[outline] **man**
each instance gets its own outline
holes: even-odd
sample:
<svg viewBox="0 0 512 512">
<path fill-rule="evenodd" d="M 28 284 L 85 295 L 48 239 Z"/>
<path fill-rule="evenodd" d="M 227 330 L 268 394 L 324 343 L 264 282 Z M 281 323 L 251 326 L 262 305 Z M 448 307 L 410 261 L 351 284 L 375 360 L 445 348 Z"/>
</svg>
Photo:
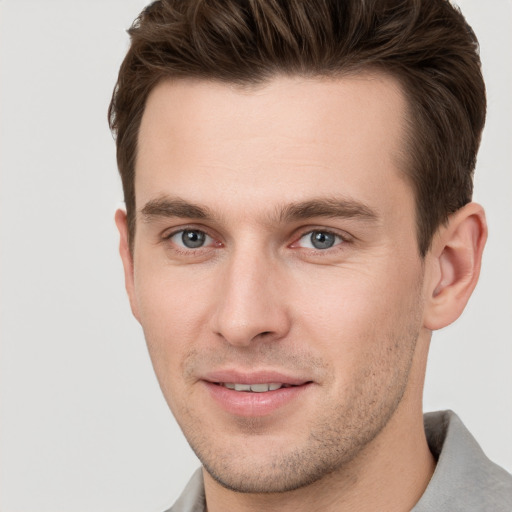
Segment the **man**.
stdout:
<svg viewBox="0 0 512 512">
<path fill-rule="evenodd" d="M 189 1 L 167 0 L 148 6 L 131 29 L 132 44 L 121 69 L 110 109 L 111 127 L 117 135 L 118 162 L 127 209 L 116 213 L 127 290 L 134 315 L 142 325 L 155 371 L 167 402 L 203 466 L 171 511 L 280 510 L 504 511 L 512 508 L 512 477 L 488 460 L 455 414 L 447 412 L 422 416 L 422 390 L 431 332 L 452 323 L 461 314 L 477 282 L 487 231 L 483 208 L 471 202 L 473 170 L 485 116 L 485 95 L 475 37 L 460 13 L 443 0 L 404 1 L 316 0 Z"/>
</svg>

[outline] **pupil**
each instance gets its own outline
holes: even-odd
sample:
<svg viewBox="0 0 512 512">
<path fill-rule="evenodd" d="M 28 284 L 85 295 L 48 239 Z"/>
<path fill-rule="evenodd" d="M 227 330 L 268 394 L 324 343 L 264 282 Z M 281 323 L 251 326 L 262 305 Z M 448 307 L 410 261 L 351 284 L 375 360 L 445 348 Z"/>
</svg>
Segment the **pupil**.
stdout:
<svg viewBox="0 0 512 512">
<path fill-rule="evenodd" d="M 182 240 L 184 245 L 189 248 L 196 248 L 200 247 L 204 244 L 205 238 L 205 234 L 200 231 L 190 230 L 185 230 L 182 235 Z"/>
<path fill-rule="evenodd" d="M 316 231 L 311 234 L 311 242 L 314 247 L 318 249 L 325 249 L 329 248 L 333 246 L 335 241 L 335 237 L 332 233 L 320 232 Z"/>
</svg>

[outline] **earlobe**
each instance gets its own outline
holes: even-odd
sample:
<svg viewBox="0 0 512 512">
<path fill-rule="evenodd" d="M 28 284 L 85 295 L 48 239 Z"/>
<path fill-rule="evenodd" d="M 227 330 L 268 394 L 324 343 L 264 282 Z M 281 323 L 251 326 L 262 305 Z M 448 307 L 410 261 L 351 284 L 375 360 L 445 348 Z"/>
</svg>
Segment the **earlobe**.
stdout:
<svg viewBox="0 0 512 512">
<path fill-rule="evenodd" d="M 119 250 L 124 270 L 125 286 L 129 299 L 132 312 L 136 319 L 139 320 L 138 315 L 138 311 L 135 297 L 134 280 L 134 271 L 133 256 L 130 248 L 128 228 L 127 217 L 126 212 L 121 209 L 117 209 L 115 215 L 115 222 L 119 232 L 120 236 Z"/>
<path fill-rule="evenodd" d="M 424 321 L 425 327 L 431 330 L 435 330 L 445 327 L 457 319 L 464 309 L 475 287 L 479 277 L 482 255 L 487 237 L 487 227 L 483 208 L 475 203 L 470 203 L 451 215 L 447 225 L 441 227 L 435 238 L 429 257 L 431 270 L 429 279 Z"/>
</svg>

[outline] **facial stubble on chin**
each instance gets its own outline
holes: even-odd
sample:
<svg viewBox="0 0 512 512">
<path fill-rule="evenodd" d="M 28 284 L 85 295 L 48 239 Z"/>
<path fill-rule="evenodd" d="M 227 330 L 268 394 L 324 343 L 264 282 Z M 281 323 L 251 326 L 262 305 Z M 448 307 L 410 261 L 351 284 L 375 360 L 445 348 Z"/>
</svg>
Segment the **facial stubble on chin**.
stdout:
<svg viewBox="0 0 512 512">
<path fill-rule="evenodd" d="M 376 344 L 381 350 L 379 356 L 370 358 L 372 364 L 359 368 L 357 376 L 345 388 L 338 402 L 326 402 L 321 419 L 317 417 L 301 426 L 308 434 L 295 446 L 273 445 L 272 437 L 267 430 L 267 420 L 260 418 L 236 418 L 231 426 L 240 433 L 238 439 L 221 447 L 215 444 L 215 427 L 200 412 L 187 407 L 177 418 L 189 443 L 210 476 L 224 488 L 241 493 L 281 493 L 298 489 L 312 484 L 331 474 L 346 470 L 350 475 L 350 465 L 378 435 L 388 423 L 401 401 L 407 386 L 419 329 L 420 308 L 417 302 L 404 318 L 409 318 L 409 323 L 383 337 Z M 315 368 L 326 377 L 324 383 L 333 382 L 332 368 L 324 361 L 307 353 L 284 355 L 276 345 L 268 346 L 261 344 L 252 356 L 255 360 L 276 364 L 289 369 Z M 210 352 L 189 352 L 184 364 L 184 371 L 196 368 L 206 361 L 211 364 L 230 357 L 228 350 L 222 357 L 217 351 Z M 268 434 L 264 457 L 256 457 L 243 451 L 244 444 Z"/>
</svg>

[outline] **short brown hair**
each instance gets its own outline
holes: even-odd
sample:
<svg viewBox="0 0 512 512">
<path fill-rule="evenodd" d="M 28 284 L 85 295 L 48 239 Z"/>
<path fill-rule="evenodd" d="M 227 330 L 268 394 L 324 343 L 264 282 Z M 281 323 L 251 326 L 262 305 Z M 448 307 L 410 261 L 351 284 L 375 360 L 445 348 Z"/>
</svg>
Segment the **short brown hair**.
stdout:
<svg viewBox="0 0 512 512">
<path fill-rule="evenodd" d="M 446 0 L 157 0 L 144 9 L 129 30 L 131 45 L 121 67 L 109 109 L 109 124 L 116 137 L 118 166 L 122 179 L 131 244 L 135 233 L 135 198 L 134 183 L 138 133 L 147 97 L 156 84 L 165 79 L 187 77 L 247 85 L 262 83 L 280 74 L 322 77 L 334 77 L 349 72 L 371 69 L 383 71 L 399 80 L 407 98 L 409 133 L 406 140 L 407 174 L 415 194 L 418 247 L 422 257 L 428 252 L 435 230 L 453 213 L 471 200 L 476 156 L 485 119 L 486 100 L 476 37 L 460 12 Z"/>
</svg>

